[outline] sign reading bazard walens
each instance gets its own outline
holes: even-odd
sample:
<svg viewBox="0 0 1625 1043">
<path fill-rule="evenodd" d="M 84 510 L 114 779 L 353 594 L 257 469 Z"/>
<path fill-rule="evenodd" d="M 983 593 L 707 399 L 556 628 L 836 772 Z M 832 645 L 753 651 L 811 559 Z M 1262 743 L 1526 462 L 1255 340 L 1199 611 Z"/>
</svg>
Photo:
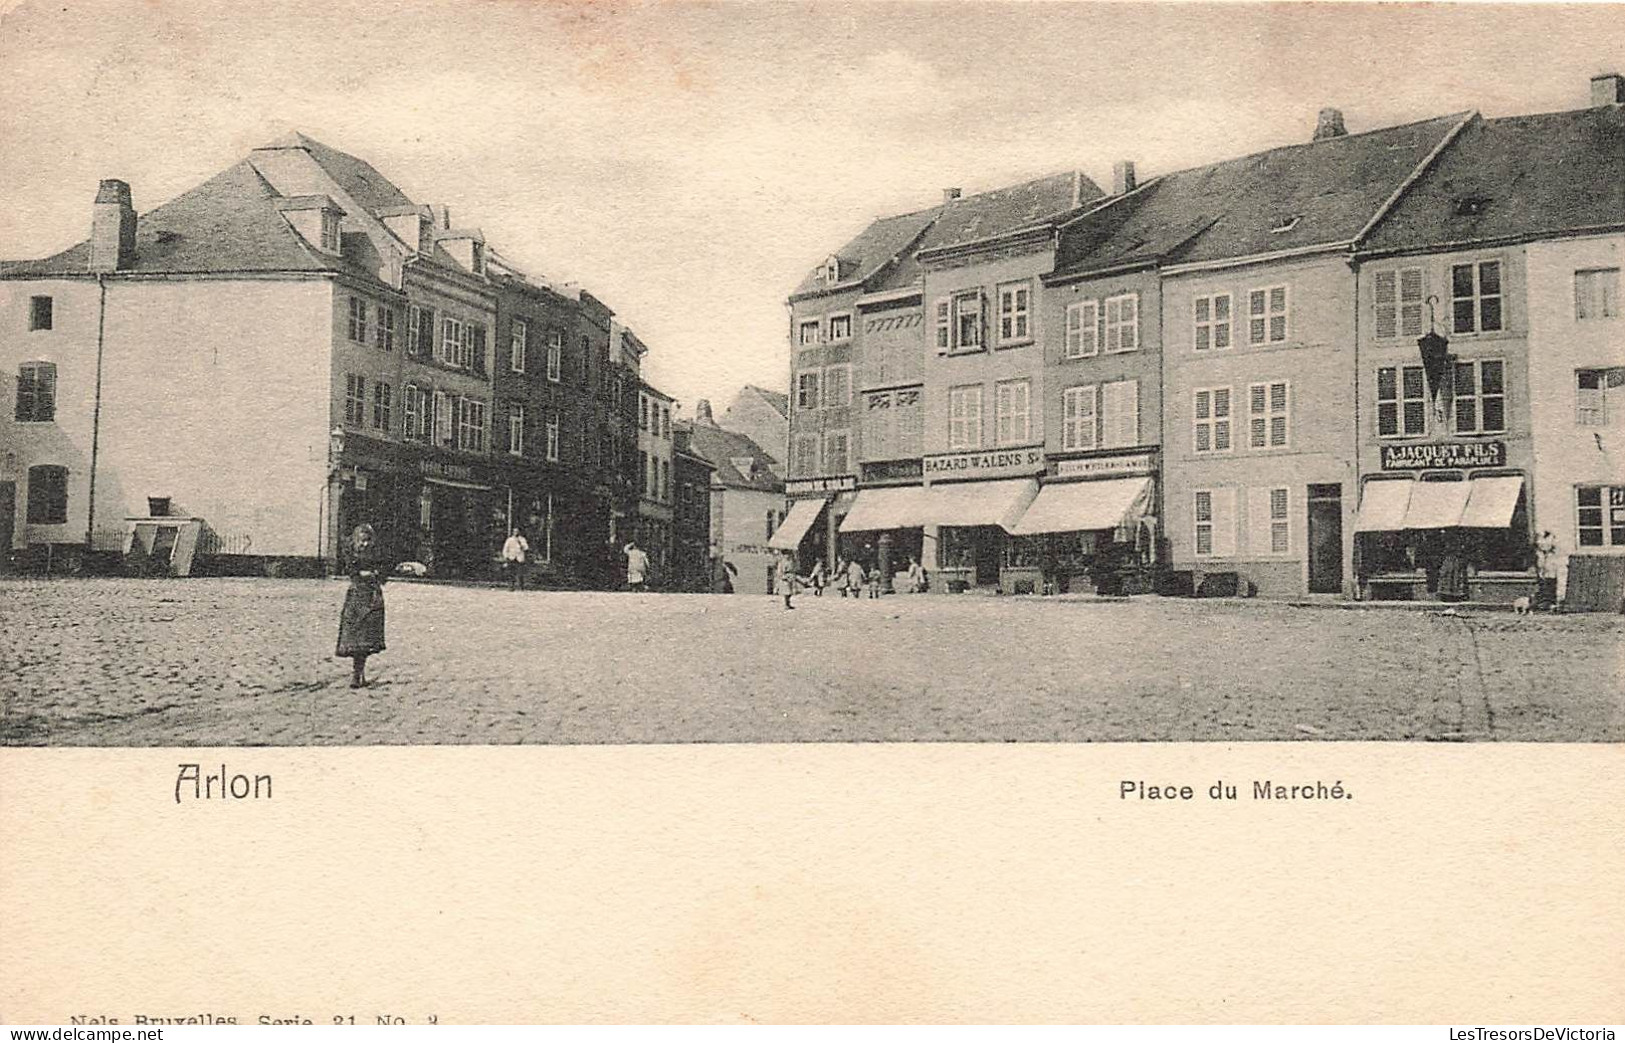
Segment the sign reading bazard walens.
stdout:
<svg viewBox="0 0 1625 1043">
<path fill-rule="evenodd" d="M 1430 469 L 1504 467 L 1506 463 L 1506 447 L 1502 441 L 1405 445 L 1381 445 L 1381 470 L 1426 470 Z"/>
<path fill-rule="evenodd" d="M 1045 466 L 1042 447 L 1027 447 L 1014 449 L 952 453 L 925 457 L 923 461 L 923 472 L 926 480 L 952 478 L 1015 476 L 1033 474 L 1042 471 Z"/>
</svg>

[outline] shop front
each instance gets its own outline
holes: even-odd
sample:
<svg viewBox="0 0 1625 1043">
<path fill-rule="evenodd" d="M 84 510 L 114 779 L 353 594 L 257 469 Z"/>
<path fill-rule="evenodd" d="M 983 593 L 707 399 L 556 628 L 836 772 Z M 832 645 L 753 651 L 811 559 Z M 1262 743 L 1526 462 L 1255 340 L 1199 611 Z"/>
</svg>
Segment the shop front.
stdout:
<svg viewBox="0 0 1625 1043">
<path fill-rule="evenodd" d="M 796 554 L 799 568 L 804 574 L 811 570 L 814 561 L 823 560 L 827 569 L 833 569 L 838 553 L 839 524 L 855 502 L 855 475 L 786 481 L 786 495 L 791 505 L 783 521 L 768 540 L 771 548 Z"/>
<path fill-rule="evenodd" d="M 344 447 L 335 476 L 337 492 L 332 548 L 336 563 L 342 568 L 350 532 L 361 523 L 372 525 L 384 556 L 396 562 L 421 562 L 434 577 L 483 578 L 493 574 L 511 509 L 511 488 L 491 465 L 440 459 L 415 446 L 400 446 L 352 436 Z"/>
<path fill-rule="evenodd" d="M 1016 577 L 1006 584 L 1003 573 L 1012 563 L 1012 530 L 1039 492 L 1037 477 L 1044 469 L 1043 446 L 1020 446 L 993 450 L 936 454 L 923 457 L 923 472 L 929 492 L 927 515 L 937 545 L 934 559 L 923 562 L 933 573 L 932 590 L 949 593 L 978 589 L 1015 590 Z"/>
<path fill-rule="evenodd" d="M 1356 570 L 1362 600 L 1433 600 L 1505 603 L 1538 594 L 1534 543 L 1529 523 L 1525 474 L 1505 467 L 1505 444 L 1496 441 L 1381 447 L 1382 472 L 1365 477 L 1355 527 Z"/>
<path fill-rule="evenodd" d="M 919 485 L 864 488 L 851 495 L 850 507 L 837 524 L 837 558 L 861 563 L 866 571 L 880 570 L 883 590 L 895 589 L 897 573 L 905 571 L 910 558 L 924 561 L 925 530 L 931 516 L 929 490 Z"/>
<path fill-rule="evenodd" d="M 944 592 L 960 592 L 972 589 L 1006 589 L 1004 575 L 1013 543 L 1012 534 L 1018 522 L 1040 492 L 1037 478 L 1009 478 L 996 480 L 945 483 L 931 486 L 929 497 L 929 516 L 939 531 L 939 550 L 934 587 Z"/>
<path fill-rule="evenodd" d="M 1152 591 L 1157 552 L 1154 476 L 1149 472 L 1154 456 L 1147 454 L 1135 457 L 1061 462 L 1015 527 L 1004 577 L 1011 593 L 1042 592 L 1064 593 L 1090 589 L 1101 594 L 1139 593 Z"/>
</svg>

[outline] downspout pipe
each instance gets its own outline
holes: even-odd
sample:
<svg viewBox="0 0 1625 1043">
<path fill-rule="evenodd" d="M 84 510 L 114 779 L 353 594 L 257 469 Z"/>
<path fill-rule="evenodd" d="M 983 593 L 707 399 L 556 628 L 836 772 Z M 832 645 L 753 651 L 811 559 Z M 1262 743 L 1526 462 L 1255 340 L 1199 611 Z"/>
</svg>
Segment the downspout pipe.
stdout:
<svg viewBox="0 0 1625 1043">
<path fill-rule="evenodd" d="M 97 273 L 99 296 L 92 435 L 87 502 L 87 525 L 85 539 L 85 550 L 88 555 L 94 548 L 94 537 L 96 482 L 99 451 L 99 431 L 102 396 L 105 324 L 107 289 L 105 273 Z"/>
</svg>

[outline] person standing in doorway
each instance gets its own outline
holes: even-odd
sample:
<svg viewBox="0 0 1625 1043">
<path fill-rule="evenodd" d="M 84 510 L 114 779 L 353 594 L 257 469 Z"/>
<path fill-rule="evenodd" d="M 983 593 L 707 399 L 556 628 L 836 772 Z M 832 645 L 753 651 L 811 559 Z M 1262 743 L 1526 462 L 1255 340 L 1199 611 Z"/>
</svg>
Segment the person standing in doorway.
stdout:
<svg viewBox="0 0 1625 1043">
<path fill-rule="evenodd" d="M 385 650 L 385 607 L 382 588 L 386 575 L 372 526 L 364 524 L 357 527 L 352 534 L 349 568 L 350 581 L 341 611 L 335 657 L 351 658 L 353 671 L 350 688 L 367 687 L 365 668 L 368 657 Z"/>
<path fill-rule="evenodd" d="M 505 570 L 509 573 L 510 589 L 516 591 L 524 590 L 526 562 L 529 549 L 529 544 L 518 528 L 513 528 L 502 549 Z"/>
<path fill-rule="evenodd" d="M 633 541 L 628 542 L 623 549 L 627 562 L 627 588 L 633 592 L 641 592 L 646 590 L 649 561 L 648 555 Z"/>
</svg>

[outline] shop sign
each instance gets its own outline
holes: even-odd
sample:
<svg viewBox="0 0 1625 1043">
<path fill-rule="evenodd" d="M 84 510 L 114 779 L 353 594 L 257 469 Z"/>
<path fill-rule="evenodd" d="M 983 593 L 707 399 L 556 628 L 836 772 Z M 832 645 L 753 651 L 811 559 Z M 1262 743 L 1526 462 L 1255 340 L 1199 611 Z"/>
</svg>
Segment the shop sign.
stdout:
<svg viewBox="0 0 1625 1043">
<path fill-rule="evenodd" d="M 927 479 L 980 478 L 1027 475 L 1041 472 L 1045 466 L 1042 446 L 1014 449 L 953 453 L 924 457 L 923 472 Z"/>
<path fill-rule="evenodd" d="M 1506 449 L 1504 441 L 1485 442 L 1461 442 L 1406 445 L 1384 445 L 1380 447 L 1381 469 L 1386 471 L 1506 467 Z"/>
<path fill-rule="evenodd" d="M 819 495 L 853 490 L 856 486 L 855 476 L 851 475 L 803 479 L 787 480 L 785 484 L 786 495 L 792 497 L 798 496 Z"/>
<path fill-rule="evenodd" d="M 861 472 L 865 482 L 916 481 L 922 477 L 922 461 L 918 459 L 906 459 L 861 464 Z"/>
<path fill-rule="evenodd" d="M 418 464 L 419 472 L 425 476 L 473 482 L 474 478 L 470 465 L 448 463 L 430 459 L 419 459 Z"/>
<path fill-rule="evenodd" d="M 1075 477 L 1095 478 L 1115 476 L 1134 476 L 1155 474 L 1155 452 L 1145 452 L 1125 455 L 1065 460 L 1057 462 L 1056 477 L 1068 478 Z"/>
</svg>

